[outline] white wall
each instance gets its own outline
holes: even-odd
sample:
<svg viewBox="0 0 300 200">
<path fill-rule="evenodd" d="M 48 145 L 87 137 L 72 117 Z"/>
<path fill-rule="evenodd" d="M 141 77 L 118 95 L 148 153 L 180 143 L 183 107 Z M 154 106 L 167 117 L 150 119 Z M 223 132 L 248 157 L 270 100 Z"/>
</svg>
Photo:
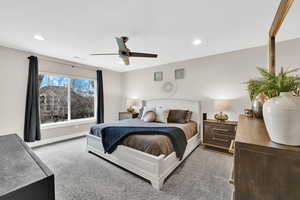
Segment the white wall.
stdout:
<svg viewBox="0 0 300 200">
<path fill-rule="evenodd" d="M 174 69 L 183 67 L 186 71 L 186 75 L 185 79 L 176 81 L 177 85 L 177 92 L 170 98 L 177 98 L 198 99 L 203 101 L 203 111 L 209 113 L 210 115 L 214 113 L 213 104 L 213 99 L 222 98 L 226 98 L 233 99 L 233 108 L 230 114 L 231 119 L 236 119 L 238 115 L 245 108 L 250 106 L 248 95 L 243 84 L 247 80 L 257 76 L 255 66 L 267 66 L 267 47 L 259 47 L 229 53 L 163 65 L 145 69 L 122 73 L 113 72 L 108 70 L 103 70 L 105 111 L 105 121 L 116 120 L 121 109 L 121 104 L 124 105 L 125 99 L 135 97 L 143 99 L 156 98 L 162 98 L 171 97 L 163 93 L 161 89 L 163 82 L 153 82 L 153 72 L 158 71 L 164 71 L 164 80 L 170 80 L 174 81 Z M 16 133 L 23 136 L 26 91 L 28 71 L 28 61 L 27 57 L 31 55 L 30 53 L 2 47 L 0 47 L 0 135 L 12 133 Z M 278 66 L 284 66 L 289 67 L 300 66 L 300 39 L 279 43 L 277 55 Z M 40 71 L 69 74 L 70 75 L 96 78 L 95 72 L 79 68 L 71 68 L 70 65 L 57 64 L 52 62 L 40 60 Z M 84 124 L 67 127 L 43 130 L 43 138 L 88 131 L 91 124 Z"/>
<path fill-rule="evenodd" d="M 0 135 L 15 133 L 23 137 L 23 131 L 25 111 L 26 92 L 28 71 L 28 61 L 27 57 L 31 55 L 30 53 L 3 47 L 0 47 Z M 105 122 L 118 119 L 118 112 L 120 111 L 122 98 L 121 87 L 121 73 L 111 71 L 107 70 L 103 70 L 104 93 L 105 111 Z M 39 59 L 39 70 L 42 72 L 47 72 L 87 78 L 96 79 L 96 72 L 90 69 L 83 69 L 90 66 L 86 66 L 77 64 L 74 66 L 81 66 L 73 68 L 71 66 L 72 63 L 60 64 L 50 61 Z M 69 126 L 65 127 L 42 130 L 42 137 L 45 138 L 81 132 L 87 132 L 92 124 L 80 124 L 82 125 Z"/>
<path fill-rule="evenodd" d="M 200 58 L 148 68 L 129 72 L 123 74 L 123 79 L 124 99 L 129 98 L 138 98 L 142 99 L 159 98 L 181 98 L 202 100 L 203 112 L 207 112 L 211 118 L 214 112 L 213 99 L 232 99 L 232 108 L 229 113 L 231 120 L 237 120 L 239 113 L 243 112 L 244 108 L 249 108 L 251 104 L 247 92 L 243 83 L 251 78 L 257 77 L 256 66 L 267 67 L 267 46 L 262 47 L 252 48 L 218 55 Z M 294 67 L 300 67 L 300 39 L 279 43 L 277 47 L 278 51 L 277 62 L 277 66 Z M 171 96 L 161 90 L 163 82 L 172 80 L 177 86 L 177 92 Z M 185 79 L 174 81 L 174 70 L 178 68 L 185 68 Z M 153 73 L 157 71 L 163 71 L 164 81 L 158 82 L 153 82 Z M 199 50 L 206 47 L 199 46 Z"/>
</svg>

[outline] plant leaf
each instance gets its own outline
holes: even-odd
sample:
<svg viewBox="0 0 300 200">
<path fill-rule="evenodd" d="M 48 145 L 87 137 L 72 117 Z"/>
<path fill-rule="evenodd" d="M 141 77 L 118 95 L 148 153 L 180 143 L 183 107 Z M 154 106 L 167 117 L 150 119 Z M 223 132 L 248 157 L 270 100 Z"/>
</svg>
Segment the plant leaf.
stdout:
<svg viewBox="0 0 300 200">
<path fill-rule="evenodd" d="M 247 89 L 249 93 L 250 99 L 253 100 L 258 94 L 263 93 L 269 96 L 269 97 L 273 97 L 279 95 L 281 91 L 282 92 L 294 92 L 295 94 L 299 94 L 300 90 L 300 78 L 296 75 L 289 75 L 291 74 L 299 70 L 300 70 L 300 68 L 296 68 L 291 70 L 286 70 L 285 72 L 284 68 L 281 68 L 280 72 L 276 75 L 273 74 L 267 71 L 265 68 L 257 67 L 258 72 L 259 72 L 262 77 L 257 79 L 253 79 L 246 82 L 247 86 Z"/>
</svg>

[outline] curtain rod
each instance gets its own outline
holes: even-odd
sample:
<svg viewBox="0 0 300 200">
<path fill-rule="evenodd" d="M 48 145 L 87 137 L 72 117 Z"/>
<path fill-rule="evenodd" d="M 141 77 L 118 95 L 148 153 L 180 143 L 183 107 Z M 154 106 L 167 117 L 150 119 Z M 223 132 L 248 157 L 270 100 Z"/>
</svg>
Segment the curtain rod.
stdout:
<svg viewBox="0 0 300 200">
<path fill-rule="evenodd" d="M 69 66 L 73 68 L 76 67 L 74 68 L 79 68 L 90 71 L 96 72 L 98 70 L 102 70 L 102 69 L 92 66 L 84 66 L 84 64 L 79 64 L 79 65 L 75 63 L 74 63 L 71 61 L 65 61 L 61 60 L 61 61 L 55 58 L 47 57 L 41 55 L 35 54 L 31 54 L 37 57 L 41 60 L 55 63 Z M 79 66 L 80 65 L 82 66 Z M 90 69 L 91 68 L 93 69 Z"/>
</svg>

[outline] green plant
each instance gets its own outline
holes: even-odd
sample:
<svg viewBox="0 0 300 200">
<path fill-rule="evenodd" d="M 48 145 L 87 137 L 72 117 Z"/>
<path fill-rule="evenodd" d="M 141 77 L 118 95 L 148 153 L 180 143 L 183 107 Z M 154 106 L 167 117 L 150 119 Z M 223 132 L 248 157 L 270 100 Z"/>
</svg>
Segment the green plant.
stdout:
<svg viewBox="0 0 300 200">
<path fill-rule="evenodd" d="M 260 67 L 257 67 L 257 68 L 259 72 L 262 77 L 257 79 L 252 79 L 247 82 L 246 81 L 247 87 L 247 89 L 249 92 L 250 99 L 253 100 L 258 94 L 263 93 L 267 95 L 271 98 L 272 97 L 277 96 L 282 92 L 293 92 L 297 94 L 299 94 L 300 84 L 300 77 L 291 74 L 299 70 L 300 70 L 300 68 L 297 68 L 292 70 L 288 70 L 284 71 L 282 67 L 280 72 L 276 75 L 273 74 L 269 72 L 265 69 Z"/>
<path fill-rule="evenodd" d="M 132 113 L 136 112 L 135 111 L 135 109 L 134 108 L 130 106 L 131 107 L 127 108 L 127 112 Z"/>
</svg>

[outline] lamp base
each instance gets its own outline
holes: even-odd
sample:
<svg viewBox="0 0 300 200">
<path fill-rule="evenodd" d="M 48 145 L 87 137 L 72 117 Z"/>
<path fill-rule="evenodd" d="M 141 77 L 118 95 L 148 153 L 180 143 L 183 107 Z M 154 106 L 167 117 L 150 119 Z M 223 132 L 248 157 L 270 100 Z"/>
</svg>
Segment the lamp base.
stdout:
<svg viewBox="0 0 300 200">
<path fill-rule="evenodd" d="M 228 118 L 228 115 L 222 112 L 216 114 L 215 113 L 214 118 L 219 121 L 224 121 L 228 120 L 229 116 Z"/>
</svg>

